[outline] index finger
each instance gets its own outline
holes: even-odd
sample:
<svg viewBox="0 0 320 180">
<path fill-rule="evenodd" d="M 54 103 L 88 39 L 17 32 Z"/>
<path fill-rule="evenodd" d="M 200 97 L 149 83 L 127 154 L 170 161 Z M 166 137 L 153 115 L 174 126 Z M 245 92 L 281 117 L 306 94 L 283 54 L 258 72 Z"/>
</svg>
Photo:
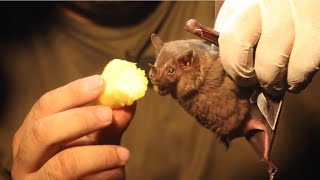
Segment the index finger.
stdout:
<svg viewBox="0 0 320 180">
<path fill-rule="evenodd" d="M 240 5 L 237 0 L 233 1 L 231 0 L 224 3 L 218 15 L 215 29 L 220 32 L 219 45 L 219 53 L 221 58 L 221 62 L 224 68 L 229 75 L 235 80 L 238 85 L 244 86 L 248 86 L 252 85 L 256 83 L 256 78 L 254 69 L 253 54 L 253 46 L 255 46 L 260 36 L 261 28 L 261 22 L 260 9 L 258 1 L 254 0 L 246 1 L 241 1 Z"/>
<path fill-rule="evenodd" d="M 45 94 L 35 103 L 21 126 L 15 135 L 15 141 L 19 141 L 22 135 L 21 133 L 30 126 L 38 119 L 51 114 L 63 111 L 68 109 L 86 104 L 96 99 L 100 95 L 103 90 L 104 86 L 104 80 L 98 75 L 94 75 L 89 77 L 88 77 L 74 81 L 64 86 L 58 88 L 54 90 L 50 91 Z"/>
<path fill-rule="evenodd" d="M 30 113 L 28 114 L 27 119 L 29 118 L 38 119 L 50 114 L 56 113 L 62 111 L 89 103 L 98 97 L 101 93 L 103 89 L 104 81 L 101 76 L 97 75 L 92 76 L 88 77 L 74 81 L 64 86 L 58 88 L 54 90 L 48 92 L 41 97 L 35 104 L 32 108 Z"/>
</svg>

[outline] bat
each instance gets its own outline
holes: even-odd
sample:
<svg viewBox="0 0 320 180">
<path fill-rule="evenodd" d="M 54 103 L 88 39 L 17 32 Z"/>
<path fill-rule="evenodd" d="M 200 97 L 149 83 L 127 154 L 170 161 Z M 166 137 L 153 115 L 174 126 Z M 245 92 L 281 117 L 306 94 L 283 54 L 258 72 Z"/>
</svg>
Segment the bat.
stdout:
<svg viewBox="0 0 320 180">
<path fill-rule="evenodd" d="M 258 159 L 266 163 L 272 180 L 277 171 L 277 167 L 273 164 L 269 157 L 271 147 L 274 135 L 274 133 L 268 122 L 255 101 L 261 100 L 261 94 L 254 88 L 249 88 L 239 87 L 225 72 L 220 61 L 219 54 L 207 41 L 197 39 L 177 40 L 164 43 L 157 34 L 151 34 L 151 40 L 157 51 L 157 57 L 154 64 L 149 64 L 150 68 L 149 75 L 152 84 L 156 87 L 159 95 L 170 95 L 192 116 L 204 127 L 214 132 L 222 143 L 229 147 L 232 140 L 241 137 L 245 137 L 258 156 Z"/>
<path fill-rule="evenodd" d="M 282 106 L 282 102 L 284 98 L 284 94 L 277 96 L 271 96 L 265 93 L 259 88 L 257 88 L 250 99 L 251 103 L 256 103 L 259 109 L 264 116 L 272 130 L 272 136 L 276 135 L 275 134 L 277 123 L 280 116 L 280 114 Z M 189 32 L 190 32 L 211 43 L 219 47 L 219 41 L 218 43 L 219 36 L 219 32 L 218 32 L 211 28 L 205 26 L 201 24 L 196 20 L 195 19 L 191 19 L 186 22 L 184 29 Z M 271 143 L 269 148 L 271 149 L 273 139 L 274 138 L 270 139 Z M 252 47 L 255 49 L 256 47 L 257 46 Z"/>
</svg>

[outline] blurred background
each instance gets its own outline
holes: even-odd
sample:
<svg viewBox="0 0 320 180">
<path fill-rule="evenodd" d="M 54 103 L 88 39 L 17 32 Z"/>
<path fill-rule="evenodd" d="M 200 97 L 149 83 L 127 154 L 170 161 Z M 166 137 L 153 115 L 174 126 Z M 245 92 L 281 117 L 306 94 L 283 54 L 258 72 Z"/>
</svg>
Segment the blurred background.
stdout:
<svg viewBox="0 0 320 180">
<path fill-rule="evenodd" d="M 104 2 L 69 2 L 0 2 L 0 18 L 1 22 L 0 35 L 0 117 L 0 163 L 2 179 L 6 178 L 11 165 L 11 143 L 12 137 L 34 102 L 44 93 L 76 79 L 95 74 L 100 74 L 108 61 L 115 58 L 125 59 L 137 62 L 138 66 L 148 71 L 147 64 L 155 61 L 155 50 L 150 41 L 150 35 L 155 32 L 165 41 L 197 37 L 183 30 L 184 23 L 192 17 L 205 25 L 213 28 L 215 19 L 223 1 L 178 1 L 120 2 L 116 1 Z M 128 180 L 207 180 L 211 179 L 220 180 L 243 179 L 248 180 L 267 179 L 266 166 L 257 160 L 255 153 L 243 138 L 236 139 L 231 143 L 231 147 L 227 149 L 216 140 L 216 135 L 203 128 L 191 117 L 170 97 L 160 97 L 150 87 L 145 97 L 138 101 L 137 113 L 131 125 L 123 136 L 122 144 L 131 150 L 131 158 L 126 170 Z M 320 78 L 318 73 L 308 88 L 300 94 L 287 94 L 285 98 L 282 112 L 273 148 L 270 157 L 279 168 L 279 179 L 310 179 L 317 176 L 318 164 L 320 160 Z"/>
</svg>

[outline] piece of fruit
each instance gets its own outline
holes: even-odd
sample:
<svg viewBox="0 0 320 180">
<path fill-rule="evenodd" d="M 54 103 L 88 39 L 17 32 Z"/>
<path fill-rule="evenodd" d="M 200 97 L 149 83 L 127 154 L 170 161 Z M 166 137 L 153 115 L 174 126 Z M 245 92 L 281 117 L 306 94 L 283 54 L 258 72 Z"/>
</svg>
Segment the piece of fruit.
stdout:
<svg viewBox="0 0 320 180">
<path fill-rule="evenodd" d="M 107 64 L 101 76 L 102 76 L 105 82 L 105 88 L 103 92 L 98 99 L 98 101 L 100 104 L 108 106 L 112 108 L 115 108 L 132 105 L 134 101 L 135 101 L 144 96 L 147 89 L 148 81 L 146 77 L 145 71 L 141 70 L 142 69 L 137 68 L 136 63 L 131 62 L 124 60 L 118 59 L 114 59 Z"/>
</svg>

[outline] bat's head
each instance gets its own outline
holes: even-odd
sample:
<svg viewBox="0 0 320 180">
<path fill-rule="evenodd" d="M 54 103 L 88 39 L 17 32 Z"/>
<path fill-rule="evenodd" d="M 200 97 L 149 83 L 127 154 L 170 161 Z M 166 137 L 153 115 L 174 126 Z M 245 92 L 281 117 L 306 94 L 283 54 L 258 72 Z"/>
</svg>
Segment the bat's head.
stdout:
<svg viewBox="0 0 320 180">
<path fill-rule="evenodd" d="M 176 93 L 177 87 L 187 74 L 192 71 L 195 57 L 194 56 L 194 51 L 189 47 L 184 45 L 186 42 L 182 40 L 180 41 L 173 41 L 165 43 L 156 35 L 152 33 L 151 40 L 156 49 L 158 54 L 154 65 L 150 64 L 148 65 L 150 66 L 149 77 L 153 85 L 157 86 L 157 90 L 160 95 L 172 94 L 173 95 Z"/>
</svg>

